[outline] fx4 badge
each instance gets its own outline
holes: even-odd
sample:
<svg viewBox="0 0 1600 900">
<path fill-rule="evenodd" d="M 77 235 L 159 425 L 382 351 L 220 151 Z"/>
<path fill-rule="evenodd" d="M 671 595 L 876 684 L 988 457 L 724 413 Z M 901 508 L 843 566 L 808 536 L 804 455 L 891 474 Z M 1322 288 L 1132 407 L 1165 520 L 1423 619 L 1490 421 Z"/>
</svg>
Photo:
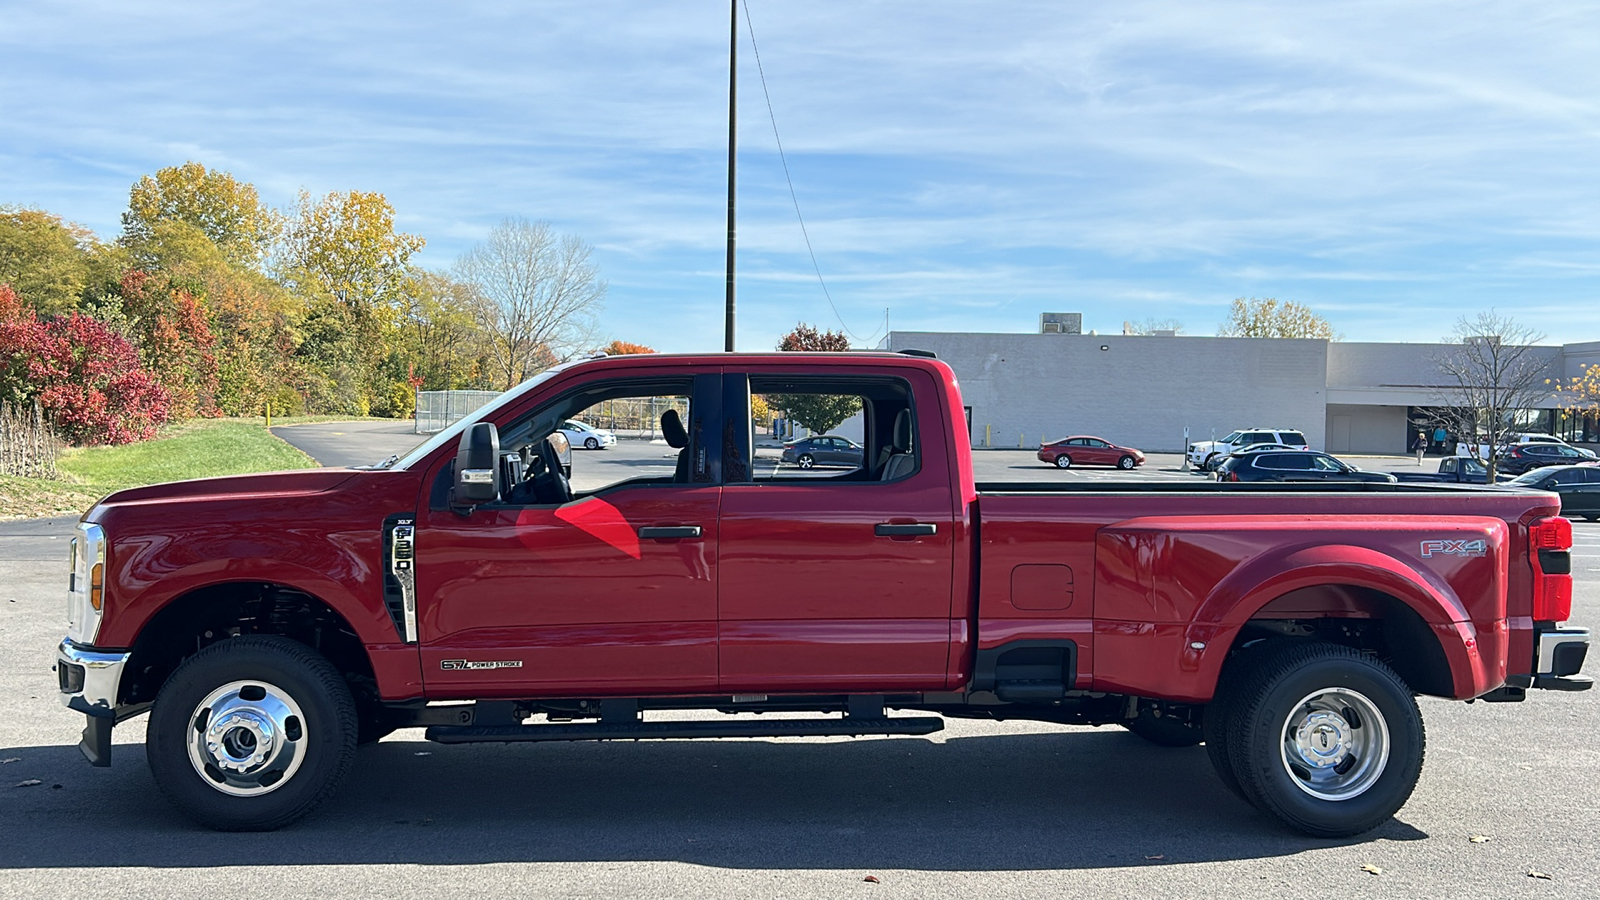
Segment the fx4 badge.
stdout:
<svg viewBox="0 0 1600 900">
<path fill-rule="evenodd" d="M 1471 540 L 1449 540 L 1438 539 L 1421 541 L 1421 556 L 1428 557 L 1439 555 L 1452 555 L 1476 557 L 1484 556 L 1487 551 L 1487 542 L 1481 539 Z"/>
<path fill-rule="evenodd" d="M 488 670 L 506 668 L 521 668 L 524 663 L 520 660 L 482 661 L 454 659 L 456 660 L 441 660 L 440 665 L 441 670 Z"/>
</svg>

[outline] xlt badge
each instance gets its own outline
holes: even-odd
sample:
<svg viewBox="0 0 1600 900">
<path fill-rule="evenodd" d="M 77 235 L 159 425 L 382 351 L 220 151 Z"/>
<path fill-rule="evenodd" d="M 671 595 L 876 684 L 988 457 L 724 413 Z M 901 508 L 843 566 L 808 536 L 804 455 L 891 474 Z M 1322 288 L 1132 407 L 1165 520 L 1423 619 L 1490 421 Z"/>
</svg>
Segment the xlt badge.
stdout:
<svg viewBox="0 0 1600 900">
<path fill-rule="evenodd" d="M 484 661 L 456 659 L 452 660 L 442 660 L 440 664 L 441 670 L 488 670 L 506 668 L 521 668 L 523 664 L 521 660 Z"/>
</svg>

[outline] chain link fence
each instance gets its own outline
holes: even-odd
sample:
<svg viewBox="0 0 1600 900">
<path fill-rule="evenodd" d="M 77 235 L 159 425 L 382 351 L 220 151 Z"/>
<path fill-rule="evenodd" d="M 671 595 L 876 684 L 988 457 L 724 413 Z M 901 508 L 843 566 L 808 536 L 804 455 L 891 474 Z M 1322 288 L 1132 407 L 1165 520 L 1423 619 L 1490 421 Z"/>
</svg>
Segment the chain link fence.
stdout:
<svg viewBox="0 0 1600 900">
<path fill-rule="evenodd" d="M 417 392 L 414 432 L 421 434 L 439 432 L 499 396 L 498 391 L 454 390 L 450 391 L 421 391 Z"/>
</svg>

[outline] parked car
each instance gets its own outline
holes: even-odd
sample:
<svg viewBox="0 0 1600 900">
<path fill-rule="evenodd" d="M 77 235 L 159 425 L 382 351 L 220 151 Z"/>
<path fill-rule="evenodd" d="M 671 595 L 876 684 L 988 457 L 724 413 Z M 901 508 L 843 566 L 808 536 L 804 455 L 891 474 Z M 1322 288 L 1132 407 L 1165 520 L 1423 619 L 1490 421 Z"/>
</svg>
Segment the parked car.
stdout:
<svg viewBox="0 0 1600 900">
<path fill-rule="evenodd" d="M 809 469 L 818 465 L 860 467 L 864 460 L 864 449 L 849 439 L 834 435 L 821 435 L 790 442 L 784 445 L 781 458 L 783 462 L 792 463 L 802 469 Z"/>
<path fill-rule="evenodd" d="M 83 514 L 70 545 L 65 631 L 49 678 L 83 727 L 80 748 L 98 766 L 130 751 L 112 732 L 140 714 L 148 778 L 74 780 L 73 808 L 113 807 L 149 784 L 195 821 L 230 832 L 279 828 L 332 801 L 360 817 L 399 785 L 446 776 L 462 792 L 532 791 L 590 768 L 581 748 L 474 785 L 471 753 L 386 760 L 386 778 L 339 785 L 371 759 L 356 748 L 401 727 L 440 743 L 933 734 L 951 717 L 1124 727 L 1153 743 L 1205 747 L 1221 784 L 1265 815 L 1316 837 L 1348 837 L 1383 825 L 1411 796 L 1424 766 L 1424 711 L 1467 719 L 1477 712 L 1415 697 L 1518 702 L 1531 690 L 1584 691 L 1588 629 L 1572 626 L 1571 525 L 1549 492 L 1433 485 L 1287 485 L 1099 484 L 1090 495 L 1051 483 L 977 483 L 956 374 L 940 360 L 906 354 L 772 353 L 606 357 L 553 367 L 435 435 L 386 469 L 319 468 L 145 486 L 112 493 Z M 691 391 L 687 429 L 671 409 L 662 426 L 684 463 L 673 475 L 651 471 L 592 490 L 576 489 L 549 464 L 554 426 L 605 396 L 655 396 Z M 796 389 L 860 394 L 867 465 L 855 473 L 754 482 L 751 393 Z M 1098 774 L 1039 772 L 1040 753 L 998 738 L 981 751 L 1019 782 L 1048 777 L 1051 790 Z M 1482 749 L 1470 728 L 1441 729 L 1433 757 Z M 520 483 L 507 483 L 496 454 L 539 452 Z M 819 793 L 847 785 L 822 763 L 806 773 Z M 1193 756 L 1140 758 L 1193 776 Z M 1490 779 L 1512 761 L 1496 757 L 1471 774 Z M 1559 693 L 1526 713 L 1554 717 Z M 782 752 L 783 743 L 762 740 L 749 754 Z M 1549 797 L 1579 797 L 1544 778 Z M 1583 741 L 1579 705 L 1569 734 Z M 1078 805 L 1078 816 L 1119 815 Z"/>
<path fill-rule="evenodd" d="M 1573 447 L 1564 443 L 1550 443 L 1538 442 L 1512 445 L 1502 451 L 1497 461 L 1497 472 L 1510 475 L 1524 473 L 1531 470 L 1548 466 L 1571 465 L 1595 459 L 1595 454 L 1585 449 Z"/>
<path fill-rule="evenodd" d="M 599 429 L 577 420 L 567 420 L 559 429 L 566 437 L 572 446 L 592 450 L 614 447 L 617 440 L 615 434 L 609 430 Z"/>
<path fill-rule="evenodd" d="M 1041 445 L 1036 458 L 1060 468 L 1068 468 L 1074 465 L 1102 465 L 1115 466 L 1124 470 L 1131 470 L 1145 463 L 1145 456 L 1140 450 L 1117 445 L 1100 438 L 1091 436 L 1073 436 L 1050 443 Z"/>
<path fill-rule="evenodd" d="M 1505 483 L 1520 487 L 1555 492 L 1562 498 L 1562 515 L 1569 518 L 1582 517 L 1592 522 L 1600 521 L 1600 467 L 1586 463 L 1584 464 L 1548 467 L 1532 470 Z"/>
<path fill-rule="evenodd" d="M 1247 445 L 1224 456 L 1213 455 L 1208 458 L 1207 462 L 1197 469 L 1202 472 L 1213 471 L 1228 457 L 1268 450 L 1301 450 L 1306 448 L 1302 446 L 1295 446 L 1279 443 L 1262 443 Z"/>
<path fill-rule="evenodd" d="M 1309 446 L 1303 434 L 1297 430 L 1262 428 L 1252 428 L 1232 432 L 1219 441 L 1203 441 L 1191 443 L 1186 450 L 1186 455 L 1191 466 L 1204 468 L 1213 467 L 1233 452 L 1253 444 L 1276 443 L 1308 451 Z"/>
<path fill-rule="evenodd" d="M 1397 482 L 1396 477 L 1387 473 L 1365 471 L 1350 465 L 1330 455 L 1314 451 L 1269 451 L 1229 457 L 1218 469 L 1217 481 L 1233 482 Z"/>
<path fill-rule="evenodd" d="M 1514 446 L 1526 444 L 1554 444 L 1569 446 L 1565 440 L 1553 435 L 1542 433 L 1516 433 L 1504 437 L 1502 444 L 1502 453 Z M 1463 441 L 1457 443 L 1454 455 L 1462 457 L 1474 457 L 1485 460 L 1489 454 L 1489 446 L 1481 434 L 1476 445 Z"/>
<path fill-rule="evenodd" d="M 1482 484 L 1486 483 L 1487 475 L 1487 466 L 1479 460 L 1452 456 L 1441 459 L 1436 473 L 1391 472 L 1401 482 L 1432 482 Z"/>
</svg>

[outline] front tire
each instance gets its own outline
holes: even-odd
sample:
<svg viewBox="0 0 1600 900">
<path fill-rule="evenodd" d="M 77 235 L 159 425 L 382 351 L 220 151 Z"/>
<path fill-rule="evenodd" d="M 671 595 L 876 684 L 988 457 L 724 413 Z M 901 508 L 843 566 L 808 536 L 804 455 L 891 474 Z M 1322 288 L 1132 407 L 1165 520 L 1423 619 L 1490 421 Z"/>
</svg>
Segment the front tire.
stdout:
<svg viewBox="0 0 1600 900">
<path fill-rule="evenodd" d="M 1070 468 L 1072 464 L 1072 461 L 1069 455 L 1064 454 L 1057 457 L 1054 463 L 1057 468 L 1064 469 Z"/>
<path fill-rule="evenodd" d="M 1125 456 L 1120 458 L 1117 464 L 1118 468 L 1124 470 L 1131 470 L 1135 468 L 1135 461 L 1133 457 L 1129 456 Z"/>
<path fill-rule="evenodd" d="M 584 445 L 587 450 L 595 450 L 599 449 L 599 442 L 597 438 L 590 437 L 585 440 Z"/>
<path fill-rule="evenodd" d="M 1253 668 L 1249 679 L 1232 684 L 1226 738 L 1227 752 L 1242 792 L 1255 806 L 1297 830 L 1319 837 L 1345 837 L 1366 832 L 1390 819 L 1407 801 L 1419 779 L 1425 751 L 1425 730 L 1410 688 L 1390 667 L 1346 646 L 1315 642 L 1282 645 Z"/>
<path fill-rule="evenodd" d="M 146 742 L 148 759 L 156 784 L 176 807 L 202 825 L 222 831 L 259 831 L 277 829 L 304 816 L 336 791 L 353 762 L 358 732 L 357 709 L 341 673 L 311 648 L 283 637 L 249 636 L 220 641 L 189 657 L 166 681 L 153 704 Z"/>
</svg>

